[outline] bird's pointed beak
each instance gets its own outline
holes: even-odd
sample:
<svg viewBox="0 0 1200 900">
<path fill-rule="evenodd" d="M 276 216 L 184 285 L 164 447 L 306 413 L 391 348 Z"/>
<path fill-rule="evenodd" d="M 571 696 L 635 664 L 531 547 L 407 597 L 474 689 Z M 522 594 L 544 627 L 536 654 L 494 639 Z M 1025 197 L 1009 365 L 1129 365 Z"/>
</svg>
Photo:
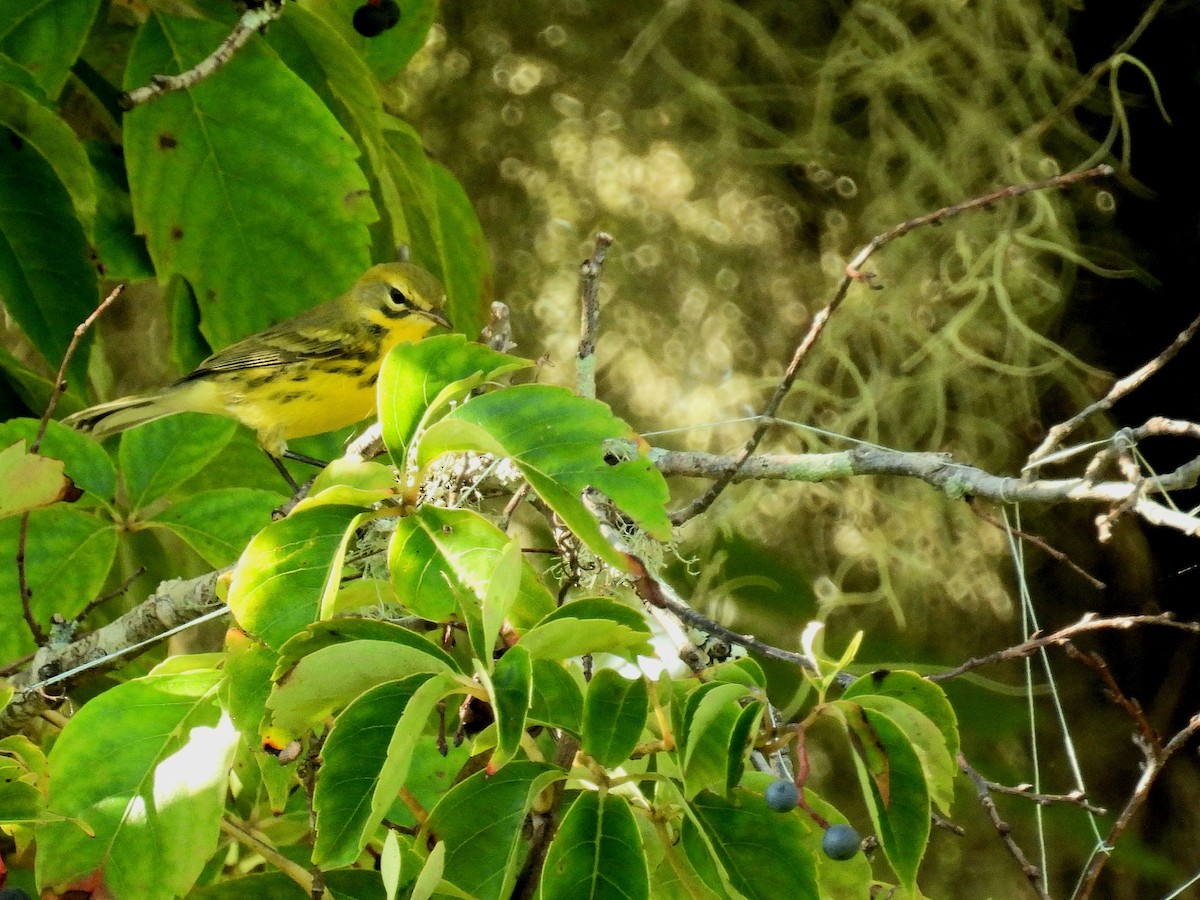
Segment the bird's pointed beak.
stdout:
<svg viewBox="0 0 1200 900">
<path fill-rule="evenodd" d="M 432 310 L 420 310 L 418 313 L 436 324 L 444 327 L 448 329 L 453 329 L 453 325 L 443 313 L 438 309 Z"/>
</svg>

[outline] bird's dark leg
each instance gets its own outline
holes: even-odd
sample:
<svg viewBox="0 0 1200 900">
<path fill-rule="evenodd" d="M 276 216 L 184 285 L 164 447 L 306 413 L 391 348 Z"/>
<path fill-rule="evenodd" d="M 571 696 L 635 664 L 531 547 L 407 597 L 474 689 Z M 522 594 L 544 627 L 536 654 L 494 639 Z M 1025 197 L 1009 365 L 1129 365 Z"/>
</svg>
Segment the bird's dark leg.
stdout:
<svg viewBox="0 0 1200 900">
<path fill-rule="evenodd" d="M 284 450 L 283 455 L 284 458 L 303 463 L 322 469 L 328 465 L 328 462 L 289 450 Z"/>
<path fill-rule="evenodd" d="M 300 487 L 285 466 L 280 458 L 266 451 L 264 451 L 272 463 L 288 484 L 294 496 L 300 493 Z M 289 451 L 285 451 L 286 456 Z"/>
</svg>

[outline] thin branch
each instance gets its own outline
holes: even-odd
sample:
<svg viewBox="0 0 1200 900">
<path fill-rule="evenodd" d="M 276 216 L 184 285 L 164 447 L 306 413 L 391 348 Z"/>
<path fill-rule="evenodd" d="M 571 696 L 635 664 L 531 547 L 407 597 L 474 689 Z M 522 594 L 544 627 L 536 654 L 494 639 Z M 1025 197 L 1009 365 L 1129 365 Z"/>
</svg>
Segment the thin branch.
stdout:
<svg viewBox="0 0 1200 900">
<path fill-rule="evenodd" d="M 1050 900 L 1044 884 L 1044 875 L 1037 867 L 1033 865 L 1013 838 L 1011 826 L 1002 819 L 991 795 L 991 783 L 972 767 L 960 752 L 957 759 L 960 770 L 973 782 L 976 788 L 977 797 L 1009 853 L 1021 868 L 1033 892 L 1042 900 Z"/>
<path fill-rule="evenodd" d="M 741 467 L 757 449 L 794 382 L 801 364 L 823 332 L 831 317 L 844 300 L 851 284 L 856 281 L 866 282 L 874 287 L 872 274 L 862 272 L 862 267 L 873 254 L 885 245 L 921 227 L 939 224 L 961 213 L 983 208 L 1036 191 L 1066 187 L 1083 180 L 1113 175 L 1113 168 L 1107 165 L 1100 165 L 1082 172 L 1070 173 L 1039 181 L 1009 186 L 991 193 L 908 220 L 875 237 L 857 253 L 846 267 L 846 274 L 828 305 L 815 314 L 807 332 L 795 350 L 782 379 L 760 416 L 755 430 L 733 461 L 726 465 L 706 492 L 687 506 L 671 515 L 672 524 L 679 525 L 706 511 L 730 483 L 734 481 Z"/>
<path fill-rule="evenodd" d="M 1046 647 L 1065 644 L 1077 635 L 1089 632 L 1105 630 L 1125 630 L 1133 627 L 1150 625 L 1167 627 L 1200 635 L 1200 622 L 1177 622 L 1170 613 L 1155 615 L 1135 615 L 1108 617 L 1101 617 L 1089 612 L 1076 622 L 1049 634 L 1036 634 L 1024 642 L 984 656 L 971 658 L 953 668 L 926 676 L 929 680 L 937 682 L 953 678 L 975 669 L 1006 661 L 1025 658 Z"/>
<path fill-rule="evenodd" d="M 1109 853 L 1126 829 L 1133 817 L 1145 802 L 1153 785 L 1172 756 L 1200 731 L 1200 714 L 1192 717 L 1187 724 L 1158 750 L 1139 736 L 1134 739 L 1144 758 L 1141 775 L 1128 801 L 1113 823 L 1103 844 L 1093 856 L 1071 900 L 1085 900 L 1091 896 L 1101 873 L 1109 858 Z"/>
<path fill-rule="evenodd" d="M 29 449 L 31 453 L 37 453 L 57 403 L 67 388 L 66 377 L 66 370 L 77 349 L 82 338 L 95 322 L 119 297 L 125 291 L 126 285 L 122 283 L 117 285 L 79 325 L 75 328 L 60 365 L 50 397 L 42 416 L 37 434 Z"/>
<path fill-rule="evenodd" d="M 232 31 L 213 52 L 190 69 L 175 75 L 158 74 L 151 76 L 149 84 L 118 95 L 118 103 L 123 109 L 128 110 L 168 92 L 187 89 L 213 74 L 229 62 L 237 51 L 247 43 L 253 35 L 281 16 L 283 0 L 265 0 L 260 7 L 249 9 L 244 12 Z"/>
<path fill-rule="evenodd" d="M 190 624 L 209 614 L 224 614 L 226 610 L 216 595 L 217 580 L 226 570 L 219 570 L 186 581 L 174 580 L 162 583 L 150 597 L 134 609 L 105 626 L 61 648 L 51 649 L 45 646 L 39 649 L 30 665 L 8 681 L 15 692 L 8 704 L 0 710 L 0 737 L 18 733 L 34 719 L 60 702 L 61 697 L 48 695 L 43 688 L 66 682 L 88 669 L 97 674 L 120 667 L 137 652 L 150 646 L 172 629 Z"/>
<path fill-rule="evenodd" d="M 613 236 L 604 231 L 597 233 L 592 255 L 579 266 L 580 281 L 581 323 L 579 347 L 577 353 L 577 391 L 582 397 L 594 398 L 596 369 L 595 352 L 598 336 L 599 308 L 599 284 L 603 263 L 609 248 L 613 242 Z"/>
<path fill-rule="evenodd" d="M 981 519 L 991 525 L 1037 547 L 1058 562 L 1066 566 L 1075 572 L 1097 590 L 1103 591 L 1106 585 L 1073 561 L 1063 552 L 1052 546 L 1040 537 L 1008 525 L 992 516 L 975 503 L 968 503 L 968 507 Z"/>
<path fill-rule="evenodd" d="M 1076 790 L 1063 794 L 1049 794 L 1035 792 L 1030 784 L 1026 783 L 1010 786 L 988 780 L 987 785 L 991 792 L 1005 794 L 1024 798 L 1038 805 L 1045 806 L 1065 804 L 1077 806 L 1094 815 L 1102 816 L 1107 814 L 1107 810 L 1089 803 L 1084 792 Z"/>
<path fill-rule="evenodd" d="M 66 388 L 66 372 L 83 336 L 99 317 L 125 290 L 125 284 L 118 284 L 75 329 L 61 361 L 48 402 L 42 415 L 36 435 L 29 448 L 29 453 L 36 454 L 39 450 L 53 412 Z M 18 580 L 18 593 L 21 601 L 22 615 L 35 643 L 40 646 L 47 642 L 48 636 L 31 611 L 32 591 L 28 583 L 26 567 L 26 549 L 30 514 L 27 510 L 21 516 L 19 521 L 15 562 Z"/>
<path fill-rule="evenodd" d="M 300 865 L 281 854 L 260 832 L 230 813 L 220 819 L 220 830 L 230 837 L 259 855 L 282 872 L 307 892 L 312 888 L 312 875 Z"/>
<path fill-rule="evenodd" d="M 1131 511 L 1152 524 L 1172 528 L 1189 535 L 1200 535 L 1200 516 L 1173 509 L 1147 495 L 1195 487 L 1200 474 L 1200 456 L 1171 472 L 1143 480 L 1139 485 L 1125 481 L 1095 481 L 1085 478 L 1023 480 L 991 474 L 975 467 L 954 462 L 945 454 L 911 453 L 864 445 L 852 450 L 823 454 L 760 455 L 739 463 L 732 480 L 783 480 L 815 482 L 841 479 L 856 475 L 888 475 L 918 478 L 954 498 L 978 496 L 1006 505 L 1019 503 L 1054 504 L 1094 501 L 1111 507 L 1131 502 Z M 651 456 L 662 474 L 720 479 L 738 459 L 706 453 L 654 449 Z"/>
<path fill-rule="evenodd" d="M 1162 352 L 1132 373 L 1116 381 L 1106 395 L 1067 420 L 1051 427 L 1042 442 L 1030 455 L 1024 469 L 1028 470 L 1034 467 L 1056 448 L 1063 439 L 1085 421 L 1095 415 L 1111 409 L 1114 404 L 1137 388 L 1174 358 L 1193 338 L 1200 329 L 1200 314 Z"/>
</svg>

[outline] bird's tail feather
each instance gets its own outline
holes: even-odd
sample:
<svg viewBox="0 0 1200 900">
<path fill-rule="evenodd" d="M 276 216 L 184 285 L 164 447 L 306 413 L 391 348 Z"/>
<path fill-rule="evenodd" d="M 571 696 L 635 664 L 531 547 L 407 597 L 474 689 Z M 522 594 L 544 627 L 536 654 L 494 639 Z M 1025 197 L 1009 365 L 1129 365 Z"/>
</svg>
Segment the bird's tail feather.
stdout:
<svg viewBox="0 0 1200 900">
<path fill-rule="evenodd" d="M 99 441 L 110 435 L 175 413 L 180 410 L 161 402 L 160 396 L 130 396 L 94 406 L 73 414 L 63 419 L 63 423 L 79 431 L 93 434 Z"/>
</svg>

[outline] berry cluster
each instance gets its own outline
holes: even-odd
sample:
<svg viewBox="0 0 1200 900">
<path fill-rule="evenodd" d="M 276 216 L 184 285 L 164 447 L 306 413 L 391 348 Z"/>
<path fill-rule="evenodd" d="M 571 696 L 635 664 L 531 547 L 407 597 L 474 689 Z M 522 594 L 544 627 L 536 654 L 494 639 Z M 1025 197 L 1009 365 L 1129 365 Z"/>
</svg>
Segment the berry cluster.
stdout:
<svg viewBox="0 0 1200 900">
<path fill-rule="evenodd" d="M 844 861 L 853 858 L 861 848 L 861 838 L 853 827 L 845 824 L 829 824 L 822 818 L 816 815 L 806 804 L 802 804 L 802 798 L 798 786 L 791 779 L 779 779 L 768 785 L 764 793 L 764 797 L 769 808 L 778 812 L 789 812 L 801 804 L 814 820 L 825 829 L 822 841 L 822 848 L 825 854 L 833 860 Z"/>
<path fill-rule="evenodd" d="M 358 33 L 365 37 L 374 37 L 398 24 L 401 15 L 400 8 L 396 0 L 370 0 L 356 9 L 353 16 L 353 26 Z"/>
</svg>

